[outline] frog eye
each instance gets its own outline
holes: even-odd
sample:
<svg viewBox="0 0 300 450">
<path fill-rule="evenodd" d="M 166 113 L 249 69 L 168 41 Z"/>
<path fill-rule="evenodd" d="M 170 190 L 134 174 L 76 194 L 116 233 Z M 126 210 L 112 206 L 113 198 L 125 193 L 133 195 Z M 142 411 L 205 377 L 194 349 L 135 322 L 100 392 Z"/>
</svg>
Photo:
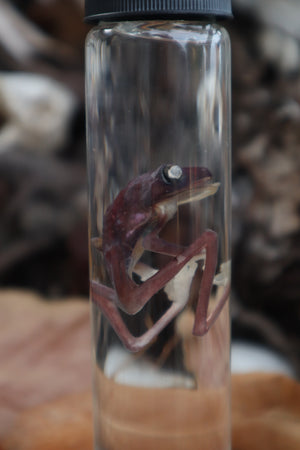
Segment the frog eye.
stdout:
<svg viewBox="0 0 300 450">
<path fill-rule="evenodd" d="M 180 166 L 176 165 L 168 165 L 166 166 L 165 166 L 162 172 L 164 180 L 166 183 L 170 183 L 170 182 L 179 180 L 181 178 L 182 174 L 182 170 Z"/>
</svg>

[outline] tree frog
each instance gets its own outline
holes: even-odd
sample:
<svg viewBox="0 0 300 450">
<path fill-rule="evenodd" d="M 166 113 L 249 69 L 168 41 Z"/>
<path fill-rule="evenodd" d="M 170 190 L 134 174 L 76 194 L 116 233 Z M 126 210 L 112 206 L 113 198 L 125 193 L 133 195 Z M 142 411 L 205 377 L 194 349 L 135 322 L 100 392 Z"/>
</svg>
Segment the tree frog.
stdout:
<svg viewBox="0 0 300 450">
<path fill-rule="evenodd" d="M 195 315 L 193 334 L 200 337 L 207 332 L 218 316 L 229 294 L 229 286 L 227 286 L 214 311 L 207 318 L 209 301 L 217 263 L 218 239 L 215 231 L 207 229 L 192 244 L 187 247 L 161 239 L 160 233 L 166 225 L 176 214 L 180 205 L 201 200 L 216 193 L 220 183 L 213 183 L 210 171 L 204 167 L 183 167 L 173 164 L 165 164 L 153 171 L 136 177 L 119 193 L 104 215 L 102 239 L 94 239 L 94 243 L 103 253 L 112 287 L 104 285 L 93 279 L 90 284 L 92 301 L 99 306 L 102 312 L 107 318 L 127 349 L 134 352 L 144 349 L 183 309 L 188 301 L 188 297 L 183 301 L 173 301 L 165 313 L 141 336 L 133 336 L 122 319 L 120 309 L 131 316 L 137 314 L 155 294 L 166 286 L 192 259 L 205 253 L 205 260 Z M 134 281 L 133 274 L 138 272 L 141 257 L 145 251 L 149 251 L 173 257 L 161 270 L 152 270 L 152 275 L 139 284 Z"/>
</svg>

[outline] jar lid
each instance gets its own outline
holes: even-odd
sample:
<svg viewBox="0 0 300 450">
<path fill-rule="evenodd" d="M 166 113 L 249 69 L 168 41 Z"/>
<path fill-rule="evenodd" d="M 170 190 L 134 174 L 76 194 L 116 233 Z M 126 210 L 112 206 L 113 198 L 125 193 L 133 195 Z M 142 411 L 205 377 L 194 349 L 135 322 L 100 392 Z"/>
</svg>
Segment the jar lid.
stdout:
<svg viewBox="0 0 300 450">
<path fill-rule="evenodd" d="M 158 18 L 162 19 L 166 18 L 195 19 L 205 16 L 228 17 L 232 17 L 231 0 L 85 0 L 85 19 L 90 22 L 102 20 L 127 20 L 151 18 Z"/>
</svg>

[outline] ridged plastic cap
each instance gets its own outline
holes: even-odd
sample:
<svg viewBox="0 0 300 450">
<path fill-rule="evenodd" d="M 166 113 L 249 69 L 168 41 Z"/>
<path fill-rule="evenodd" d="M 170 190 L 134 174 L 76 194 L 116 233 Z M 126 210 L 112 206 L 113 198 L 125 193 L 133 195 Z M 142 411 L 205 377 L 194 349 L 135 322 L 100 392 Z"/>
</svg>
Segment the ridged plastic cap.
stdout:
<svg viewBox="0 0 300 450">
<path fill-rule="evenodd" d="M 231 0 L 85 0 L 85 17 L 86 21 L 90 22 L 102 20 L 125 20 L 147 18 L 191 18 L 196 19 L 205 16 L 232 17 L 232 13 Z"/>
</svg>

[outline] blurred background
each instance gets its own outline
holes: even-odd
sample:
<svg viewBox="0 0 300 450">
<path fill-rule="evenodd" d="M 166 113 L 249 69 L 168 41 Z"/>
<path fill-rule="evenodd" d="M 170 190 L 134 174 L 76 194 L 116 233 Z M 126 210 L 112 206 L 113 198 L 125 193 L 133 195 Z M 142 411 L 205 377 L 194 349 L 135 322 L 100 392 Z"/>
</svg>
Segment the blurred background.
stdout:
<svg viewBox="0 0 300 450">
<path fill-rule="evenodd" d="M 84 42 L 89 26 L 83 22 L 83 0 L 0 0 L 0 278 L 1 288 L 31 289 L 41 294 L 49 301 L 56 297 L 88 296 L 87 209 L 85 157 L 84 84 Z M 233 338 L 266 345 L 288 360 L 296 374 L 300 374 L 300 95 L 300 0 L 233 0 L 235 20 L 226 24 L 232 39 L 233 61 L 233 265 L 232 326 Z"/>
</svg>

